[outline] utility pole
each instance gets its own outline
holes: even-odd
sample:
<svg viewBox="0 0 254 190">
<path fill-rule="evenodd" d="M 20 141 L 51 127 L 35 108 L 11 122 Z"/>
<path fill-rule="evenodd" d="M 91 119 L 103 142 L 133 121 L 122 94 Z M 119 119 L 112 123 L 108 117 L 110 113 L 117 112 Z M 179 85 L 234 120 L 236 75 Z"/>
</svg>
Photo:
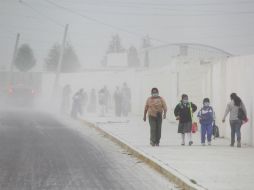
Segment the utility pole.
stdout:
<svg viewBox="0 0 254 190">
<path fill-rule="evenodd" d="M 58 83 L 59 83 L 60 74 L 62 69 L 63 55 L 64 55 L 66 40 L 69 26 L 70 25 L 66 24 L 64 32 L 64 34 L 61 46 L 59 58 L 57 65 L 56 75 L 54 85 L 54 89 L 53 89 L 55 96 L 59 85 Z"/>
<path fill-rule="evenodd" d="M 9 79 L 8 81 L 10 86 L 12 84 L 12 80 L 13 70 L 17 54 L 17 52 L 19 44 L 20 39 L 20 35 L 21 34 L 17 33 L 16 38 L 14 49 L 14 50 L 10 66 L 9 71 Z"/>
</svg>

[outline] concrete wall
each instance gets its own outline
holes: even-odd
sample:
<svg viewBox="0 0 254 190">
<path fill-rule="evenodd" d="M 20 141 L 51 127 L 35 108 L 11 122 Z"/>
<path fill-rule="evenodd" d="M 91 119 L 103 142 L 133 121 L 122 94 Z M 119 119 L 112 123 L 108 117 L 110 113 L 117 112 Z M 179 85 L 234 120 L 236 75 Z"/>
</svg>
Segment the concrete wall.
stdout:
<svg viewBox="0 0 254 190">
<path fill-rule="evenodd" d="M 230 100 L 229 96 L 232 92 L 236 92 L 241 98 L 245 104 L 248 112 L 249 122 L 242 127 L 243 142 L 254 145 L 254 141 L 253 139 L 254 135 L 253 118 L 253 109 L 254 101 L 253 97 L 254 93 L 254 86 L 251 84 L 254 80 L 254 64 L 253 59 L 254 61 L 254 56 L 244 56 L 240 57 L 235 57 L 228 59 L 226 63 L 217 63 L 213 65 L 214 70 L 213 75 L 213 87 L 214 91 L 213 96 L 216 110 L 219 114 L 219 121 L 223 116 L 226 105 Z M 221 124 L 220 122 L 221 129 L 223 130 L 223 133 L 226 137 L 230 137 L 230 129 L 229 125 Z"/>
<path fill-rule="evenodd" d="M 229 97 L 230 93 L 234 92 L 238 93 L 246 105 L 250 121 L 242 127 L 243 142 L 254 145 L 254 129 L 253 125 L 254 111 L 254 86 L 252 83 L 254 80 L 254 56 L 233 57 L 223 61 L 218 61 L 212 64 L 200 64 L 199 60 L 185 58 L 185 60 L 179 59 L 172 60 L 168 65 L 157 69 L 153 68 L 141 70 L 106 71 L 90 72 L 75 74 L 62 74 L 60 80 L 60 86 L 62 87 L 66 84 L 72 84 L 73 93 L 82 88 L 89 92 L 93 88 L 98 90 L 106 84 L 113 95 L 116 86 L 121 86 L 126 81 L 131 88 L 132 94 L 132 110 L 133 114 L 142 115 L 145 102 L 150 95 L 151 88 L 155 87 L 159 88 L 161 96 L 165 98 L 169 108 L 169 117 L 174 122 L 173 111 L 174 107 L 179 101 L 182 93 L 188 94 L 192 102 L 196 103 L 199 108 L 201 107 L 203 98 L 209 97 L 216 112 L 216 121 L 220 128 L 221 136 L 230 137 L 230 128 L 228 123 L 223 125 L 221 121 L 225 110 L 226 104 L 230 101 Z M 42 88 L 44 100 L 50 99 L 54 78 L 54 74 L 44 74 L 43 84 Z"/>
<path fill-rule="evenodd" d="M 198 60 L 183 60 L 172 62 L 166 67 L 154 70 L 147 70 L 143 76 L 142 89 L 141 87 L 142 92 L 140 93 L 144 99 L 146 94 L 147 96 L 151 87 L 155 86 L 159 88 L 161 92 L 160 94 L 165 98 L 171 111 L 169 113 L 172 120 L 173 109 L 180 99 L 180 95 L 184 93 L 188 94 L 191 101 L 195 103 L 200 108 L 202 105 L 202 98 L 209 97 L 216 113 L 216 120 L 218 127 L 219 125 L 221 135 L 230 138 L 230 128 L 228 120 L 225 125 L 221 121 L 223 117 L 227 103 L 231 100 L 229 97 L 232 92 L 236 92 L 241 97 L 247 108 L 249 120 L 247 124 L 243 125 L 242 129 L 243 143 L 254 145 L 254 122 L 253 124 L 254 113 L 253 109 L 254 103 L 254 85 L 251 84 L 254 82 L 254 55 L 250 56 L 245 56 L 233 57 L 226 60 L 217 61 L 212 64 L 201 65 Z M 145 92 L 145 95 L 141 94 Z"/>
</svg>

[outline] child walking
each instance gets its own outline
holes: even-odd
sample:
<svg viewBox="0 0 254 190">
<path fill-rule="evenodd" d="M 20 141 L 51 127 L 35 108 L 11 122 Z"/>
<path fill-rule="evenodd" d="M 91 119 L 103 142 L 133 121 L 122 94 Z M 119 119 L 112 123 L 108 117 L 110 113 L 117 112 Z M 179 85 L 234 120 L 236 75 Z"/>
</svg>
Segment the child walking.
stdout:
<svg viewBox="0 0 254 190">
<path fill-rule="evenodd" d="M 179 122 L 178 129 L 178 133 L 180 133 L 182 138 L 182 142 L 181 145 L 184 146 L 185 144 L 185 134 L 187 134 L 189 139 L 189 146 L 191 146 L 193 144 L 191 132 L 192 132 L 193 113 L 197 110 L 197 106 L 193 103 L 189 101 L 188 95 L 184 94 L 182 95 L 182 99 L 179 104 L 177 104 L 174 110 L 174 114 L 176 118 Z"/>
<path fill-rule="evenodd" d="M 213 125 L 215 117 L 215 115 L 213 109 L 210 105 L 210 101 L 209 98 L 205 98 L 203 101 L 203 106 L 199 112 L 198 111 L 198 116 L 201 126 L 201 143 L 204 147 L 205 146 L 206 136 L 207 136 L 208 145 L 211 145 L 211 142 L 213 130 Z"/>
</svg>

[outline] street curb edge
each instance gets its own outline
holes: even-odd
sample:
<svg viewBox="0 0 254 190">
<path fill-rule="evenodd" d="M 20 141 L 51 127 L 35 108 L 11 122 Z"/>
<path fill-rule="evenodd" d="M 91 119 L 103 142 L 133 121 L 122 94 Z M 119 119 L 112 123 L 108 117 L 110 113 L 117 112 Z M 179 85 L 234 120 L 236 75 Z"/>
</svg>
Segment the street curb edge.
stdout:
<svg viewBox="0 0 254 190">
<path fill-rule="evenodd" d="M 161 174 L 184 190 L 205 190 L 205 188 L 203 188 L 195 184 L 190 181 L 189 183 L 177 176 L 172 172 L 162 166 L 158 163 L 156 163 L 156 162 L 132 147 L 126 143 L 125 143 L 116 137 L 97 126 L 93 123 L 83 120 L 79 120 L 83 123 L 94 129 L 100 133 L 102 134 L 107 138 L 118 145 L 129 153 L 145 163 Z"/>
</svg>

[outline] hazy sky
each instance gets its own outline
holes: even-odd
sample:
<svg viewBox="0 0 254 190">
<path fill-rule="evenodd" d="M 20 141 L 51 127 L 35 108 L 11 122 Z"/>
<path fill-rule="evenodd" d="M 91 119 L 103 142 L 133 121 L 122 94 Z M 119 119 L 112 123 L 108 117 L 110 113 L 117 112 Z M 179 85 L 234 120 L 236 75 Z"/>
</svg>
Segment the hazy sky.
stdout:
<svg viewBox="0 0 254 190">
<path fill-rule="evenodd" d="M 22 4 L 17 0 L 0 0 L 0 50 L 1 64 L 10 62 L 13 50 L 16 32 L 21 32 L 21 43 L 28 43 L 33 47 L 38 64 L 43 64 L 49 48 L 56 42 L 60 43 L 63 35 L 64 25 L 69 24 L 68 42 L 71 42 L 78 54 L 81 64 L 89 66 L 99 64 L 106 50 L 112 35 L 118 33 L 121 37 L 124 45 L 127 49 L 131 44 L 140 47 L 142 36 L 149 34 L 154 45 L 160 45 L 168 43 L 186 42 L 207 44 L 224 50 L 237 55 L 250 54 L 254 54 L 254 0 L 22 0 Z"/>
</svg>

